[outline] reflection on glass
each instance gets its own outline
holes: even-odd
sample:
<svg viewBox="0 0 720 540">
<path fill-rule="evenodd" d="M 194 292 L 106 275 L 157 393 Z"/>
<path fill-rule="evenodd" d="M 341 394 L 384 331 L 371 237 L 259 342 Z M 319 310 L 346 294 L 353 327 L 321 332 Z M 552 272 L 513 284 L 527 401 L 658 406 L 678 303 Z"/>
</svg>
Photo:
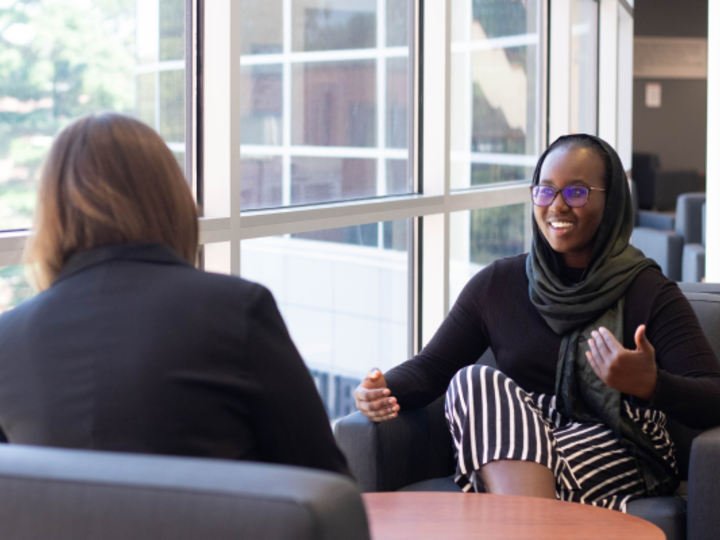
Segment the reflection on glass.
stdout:
<svg viewBox="0 0 720 540">
<path fill-rule="evenodd" d="M 242 66 L 241 71 L 241 144 L 270 145 L 281 145 L 283 136 L 282 127 L 282 84 L 283 70 L 282 65 L 272 64 L 266 65 Z"/>
<path fill-rule="evenodd" d="M 409 44 L 412 37 L 412 0 L 305 0 L 281 1 L 241 0 L 243 6 L 241 120 L 242 158 L 265 160 L 267 156 L 277 156 L 278 164 L 272 164 L 272 194 L 251 194 L 252 190 L 263 189 L 255 178 L 261 173 L 251 166 L 243 169 L 241 210 L 265 208 L 269 206 L 320 203 L 368 197 L 404 194 L 414 190 L 413 171 L 407 166 L 413 123 L 413 83 L 409 66 Z"/>
<path fill-rule="evenodd" d="M 389 58 L 387 64 L 386 145 L 390 148 L 408 148 L 408 133 L 411 133 L 412 128 L 408 123 L 410 118 L 409 113 L 410 94 L 412 87 L 408 77 L 408 64 L 406 58 Z"/>
<path fill-rule="evenodd" d="M 386 42 L 388 47 L 407 46 L 412 35 L 410 16 L 411 16 L 411 4 L 406 0 L 387 0 L 386 7 L 386 23 L 387 33 Z"/>
<path fill-rule="evenodd" d="M 570 77 L 570 132 L 575 133 L 582 133 L 597 134 L 597 51 L 598 3 L 594 0 L 571 0 L 571 19 L 572 25 Z"/>
<path fill-rule="evenodd" d="M 349 227 L 293 234 L 293 238 L 348 244 L 371 247 L 378 247 L 380 237 L 378 233 L 378 224 L 367 224 Z"/>
<path fill-rule="evenodd" d="M 154 125 L 156 121 L 156 94 L 155 73 L 146 73 L 138 76 L 136 80 L 137 84 L 137 118 L 150 125 Z"/>
<path fill-rule="evenodd" d="M 497 259 L 518 255 L 528 251 L 530 238 L 526 221 L 529 203 L 452 213 L 451 217 L 450 276 L 450 286 L 451 302 L 455 301 L 468 280 L 476 273 Z"/>
<path fill-rule="evenodd" d="M 376 18 L 377 0 L 296 0 L 292 2 L 293 44 L 292 51 L 321 51 L 351 49 L 372 48 L 376 46 Z"/>
<path fill-rule="evenodd" d="M 0 267 L 0 313 L 7 311 L 33 296 L 35 293 L 31 286 L 29 285 L 24 273 L 24 265 Z"/>
<path fill-rule="evenodd" d="M 184 0 L 130 0 L 89 3 L 85 0 L 47 0 L 31 2 L 7 0 L 0 9 L 0 74 L 0 230 L 28 228 L 34 207 L 35 185 L 40 164 L 56 133 L 75 119 L 95 112 L 109 110 L 136 116 L 160 132 L 176 154 L 184 153 Z"/>
<path fill-rule="evenodd" d="M 282 205 L 282 158 L 266 156 L 253 156 L 241 158 L 241 207 L 245 210 L 278 207 Z"/>
<path fill-rule="evenodd" d="M 536 0 L 473 0 L 472 5 L 472 16 L 482 30 L 484 35 L 488 38 L 493 38 L 522 35 L 527 33 L 531 29 L 535 31 L 537 22 L 535 18 Z"/>
<path fill-rule="evenodd" d="M 323 62 L 299 64 L 293 66 L 292 136 L 293 144 L 319 146 L 370 147 L 376 146 L 376 98 L 375 81 L 376 63 L 372 61 L 344 61 L 342 62 Z"/>
<path fill-rule="evenodd" d="M 185 77 L 184 70 L 174 70 L 170 71 L 161 71 L 159 75 L 160 89 L 160 120 L 159 133 L 166 141 L 173 142 L 184 141 L 185 120 L 184 117 L 184 103 Z"/>
<path fill-rule="evenodd" d="M 283 52 L 283 0 L 241 0 L 240 9 L 242 15 L 241 30 L 241 55 L 269 54 L 278 54 Z"/>
<path fill-rule="evenodd" d="M 292 179 L 291 204 L 309 204 L 334 200 L 356 199 L 376 195 L 376 170 L 377 162 L 371 159 L 339 158 L 303 158 L 293 158 L 292 165 Z"/>
<path fill-rule="evenodd" d="M 534 88 L 528 88 L 527 63 L 529 57 L 533 62 L 535 46 L 480 51 L 472 53 L 472 91 L 473 95 L 472 116 L 471 151 L 481 153 L 500 153 L 525 154 L 531 141 L 527 141 L 528 123 L 534 119 Z"/>
<path fill-rule="evenodd" d="M 517 171 L 527 171 L 538 152 L 539 131 L 538 116 L 538 95 L 541 83 L 538 65 L 538 49 L 539 21 L 537 0 L 518 1 L 510 0 L 486 0 L 479 2 L 468 0 L 454 0 L 452 24 L 451 101 L 451 182 L 453 189 L 465 188 L 482 183 L 526 180 L 526 176 L 517 177 Z"/>
<path fill-rule="evenodd" d="M 488 164 L 472 164 L 471 169 L 471 185 L 473 186 L 503 182 L 512 181 L 519 181 L 531 178 L 533 173 L 534 169 L 530 167 L 500 165 Z"/>
<path fill-rule="evenodd" d="M 243 241 L 241 245 L 241 276 L 269 287 L 274 296 L 292 337 L 313 376 L 330 418 L 334 420 L 355 410 L 352 392 L 369 369 L 376 366 L 385 370 L 407 359 L 408 331 L 407 311 L 408 299 L 408 283 L 407 224 L 403 221 L 362 226 L 375 228 L 375 245 L 364 245 L 354 241 L 360 234 L 357 227 L 312 233 L 317 237 L 324 236 L 332 241 L 321 241 L 296 237 L 278 237 Z M 386 238 L 383 244 L 391 249 L 379 249 L 378 238 Z"/>
<path fill-rule="evenodd" d="M 160 57 L 160 61 L 179 60 L 183 60 L 185 56 L 184 52 L 185 42 L 185 0 L 160 0 L 159 9 L 159 21 Z"/>
<path fill-rule="evenodd" d="M 408 193 L 413 190 L 413 179 L 410 175 L 408 168 L 408 164 L 407 160 L 395 159 L 389 159 L 386 162 L 387 195 L 392 195 Z"/>
</svg>

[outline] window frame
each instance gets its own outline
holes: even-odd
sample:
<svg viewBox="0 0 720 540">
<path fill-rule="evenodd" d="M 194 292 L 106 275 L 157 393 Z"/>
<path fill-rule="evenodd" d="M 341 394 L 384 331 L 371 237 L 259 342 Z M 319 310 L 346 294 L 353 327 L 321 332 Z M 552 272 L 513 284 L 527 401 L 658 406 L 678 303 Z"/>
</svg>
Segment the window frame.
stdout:
<svg viewBox="0 0 720 540">
<path fill-rule="evenodd" d="M 412 220 L 412 246 L 409 251 L 409 316 L 408 356 L 417 353 L 435 331 L 450 310 L 450 215 L 454 212 L 496 207 L 528 202 L 528 181 L 495 184 L 460 190 L 450 190 L 450 92 L 452 0 L 415 0 L 414 70 L 414 126 L 411 151 L 416 188 L 415 194 L 240 212 L 240 102 L 240 50 L 241 8 L 239 0 L 186 0 L 186 169 L 199 203 L 200 245 L 229 241 L 231 254 L 230 273 L 240 275 L 241 241 L 248 239 L 404 219 Z M 609 0 L 601 2 L 599 49 L 601 53 L 599 75 L 599 134 L 611 143 L 629 140 L 626 131 L 631 130 L 631 122 L 618 125 L 618 9 L 631 17 L 622 0 Z M 558 67 L 549 56 L 549 46 L 554 36 L 547 36 L 550 25 L 549 0 L 540 0 L 539 70 L 543 81 L 538 91 L 541 149 L 546 147 L 550 137 L 549 126 L 562 122 L 564 113 L 552 109 L 553 95 L 563 94 L 562 77 L 554 79 Z M 204 178 L 229 178 L 227 189 L 229 212 L 225 217 L 206 217 L 202 187 Z M 22 264 L 22 253 L 30 231 L 0 232 L 0 266 Z M 208 17 L 208 5 L 214 6 L 215 21 Z M 225 111 L 221 119 L 212 114 L 214 109 Z M 212 22 L 212 37 L 203 29 Z M 626 100 L 621 98 L 623 113 L 627 114 Z M 615 39 L 615 47 L 605 47 L 610 39 Z M 554 10 L 563 0 L 552 2 Z"/>
</svg>

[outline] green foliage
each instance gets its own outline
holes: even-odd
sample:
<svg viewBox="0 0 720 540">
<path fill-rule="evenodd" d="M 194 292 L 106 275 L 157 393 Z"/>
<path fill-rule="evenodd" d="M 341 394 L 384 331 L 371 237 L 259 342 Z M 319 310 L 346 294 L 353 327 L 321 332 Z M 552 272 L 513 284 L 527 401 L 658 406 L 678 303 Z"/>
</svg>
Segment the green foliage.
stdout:
<svg viewBox="0 0 720 540">
<path fill-rule="evenodd" d="M 0 5 L 0 101 L 4 104 L 0 108 L 0 229 L 8 228 L 19 220 L 27 227 L 33 204 L 27 205 L 27 194 L 32 192 L 37 172 L 50 140 L 60 129 L 79 117 L 105 109 L 131 114 L 135 104 L 135 27 L 134 22 L 135 0 L 4 0 Z"/>
<path fill-rule="evenodd" d="M 0 268 L 0 313 L 11 309 L 34 295 L 34 291 L 25 278 L 23 266 L 9 266 Z"/>
</svg>

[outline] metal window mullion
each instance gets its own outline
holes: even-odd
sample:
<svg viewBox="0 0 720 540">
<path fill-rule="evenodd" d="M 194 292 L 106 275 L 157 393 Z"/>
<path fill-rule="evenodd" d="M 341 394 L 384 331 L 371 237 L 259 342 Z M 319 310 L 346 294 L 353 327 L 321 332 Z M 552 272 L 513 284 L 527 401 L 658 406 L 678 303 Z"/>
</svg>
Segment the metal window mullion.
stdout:
<svg viewBox="0 0 720 540">
<path fill-rule="evenodd" d="M 281 195 L 283 207 L 291 204 L 292 168 L 291 130 L 292 104 L 292 0 L 283 0 L 283 43 L 282 66 L 283 70 L 282 97 L 283 108 L 282 113 L 282 162 Z"/>
<path fill-rule="evenodd" d="M 435 0 L 424 3 L 423 40 L 423 125 L 422 144 L 423 190 L 426 196 L 439 196 L 443 202 L 440 214 L 424 216 L 422 222 L 422 237 L 420 241 L 422 273 L 422 308 L 420 333 L 424 342 L 432 335 L 443 319 L 449 305 L 449 214 L 448 206 L 450 195 L 450 61 L 450 32 L 451 0 Z"/>
<path fill-rule="evenodd" d="M 292 63 L 325 62 L 350 61 L 357 60 L 373 60 L 381 56 L 389 58 L 405 57 L 409 56 L 409 47 L 390 47 L 378 48 L 354 49 L 346 49 L 332 50 L 287 52 L 272 54 L 261 54 L 244 56 L 241 60 L 241 65 L 266 65 L 279 64 L 285 61 Z"/>
<path fill-rule="evenodd" d="M 411 0 L 409 4 L 407 35 L 408 43 L 408 113 L 406 133 L 406 139 L 408 147 L 407 172 L 407 186 L 409 192 L 420 192 L 422 184 L 420 178 L 421 166 L 420 162 L 421 156 L 418 150 L 420 141 L 421 117 L 419 107 L 423 81 L 421 77 L 422 70 L 420 64 L 422 60 L 422 0 Z M 408 359 L 418 353 L 421 344 L 420 319 L 422 303 L 421 298 L 420 247 L 419 242 L 422 234 L 419 217 L 408 220 L 407 251 L 408 257 L 407 308 L 408 340 L 407 353 Z"/>
<path fill-rule="evenodd" d="M 453 0 L 446 0 L 445 9 L 445 30 L 444 34 L 445 40 L 443 73 L 444 91 L 446 98 L 444 102 L 444 134 L 445 138 L 443 147 L 444 187 L 444 201 L 445 205 L 443 235 L 443 318 L 448 314 L 450 307 L 450 224 L 451 212 L 450 208 L 451 196 L 451 159 L 452 111 L 451 107 L 452 73 L 452 8 Z"/>
<path fill-rule="evenodd" d="M 365 201 L 355 201 L 309 207 L 299 207 L 246 214 L 241 229 L 235 230 L 231 217 L 212 218 L 208 217 L 199 219 L 201 244 L 235 241 L 262 236 L 263 231 L 270 235 L 334 228 L 401 219 L 408 219 L 479 208 L 498 207 L 525 201 L 527 196 L 527 183 L 514 185 L 494 186 L 470 191 L 451 194 L 447 205 L 444 195 L 429 196 L 415 195 Z M 25 244 L 30 235 L 30 231 L 0 233 L 0 266 L 21 264 Z"/>
<path fill-rule="evenodd" d="M 194 173 L 195 151 L 194 140 L 196 83 L 195 68 L 195 14 L 196 0 L 185 0 L 185 58 L 184 62 L 185 78 L 185 106 L 184 110 L 185 114 L 184 122 L 185 130 L 185 175 L 187 181 L 192 190 L 196 179 Z"/>
<path fill-rule="evenodd" d="M 152 63 L 144 64 L 136 67 L 135 70 L 136 75 L 159 72 L 160 71 L 178 71 L 186 68 L 186 60 L 165 60 Z M 186 42 L 185 50 L 187 54 L 188 48 L 192 44 Z M 185 0 L 190 4 L 193 0 Z M 189 24 L 189 21 L 185 21 L 186 24 Z M 188 7 L 192 8 L 192 4 Z M 192 13 L 188 16 L 192 17 Z"/>
<path fill-rule="evenodd" d="M 161 134 L 161 115 L 160 108 L 161 110 L 160 87 L 160 74 L 159 70 L 154 72 L 155 94 L 155 119 L 154 117 L 156 131 Z"/>
<path fill-rule="evenodd" d="M 571 31 L 571 0 L 553 0 L 550 4 L 550 22 L 551 32 L 549 37 L 550 47 L 549 80 L 548 142 L 554 141 L 560 136 L 568 134 L 570 130 L 570 113 Z"/>
<path fill-rule="evenodd" d="M 376 187 L 376 195 L 383 196 L 387 194 L 386 175 L 386 160 L 384 155 L 384 151 L 386 147 L 386 129 L 387 103 L 387 63 L 384 54 L 379 54 L 376 60 L 376 90 L 377 112 L 377 147 L 379 150 L 379 155 L 377 164 Z M 386 0 L 377 0 L 376 19 L 377 47 L 379 51 L 383 51 L 386 47 Z"/>
<path fill-rule="evenodd" d="M 19 265 L 23 263 L 23 255 L 26 241 L 31 234 L 30 231 L 21 231 L 17 232 L 8 232 L 0 234 L 0 267 Z"/>
<path fill-rule="evenodd" d="M 292 156 L 372 159 L 408 159 L 409 152 L 407 150 L 392 148 L 381 149 L 376 147 L 351 147 L 329 146 L 291 145 L 287 146 L 257 145 L 244 144 L 243 149 L 244 155 L 269 156 L 281 156 L 286 153 Z"/>
<path fill-rule="evenodd" d="M 537 57 L 538 65 L 537 69 L 538 77 L 536 83 L 538 86 L 536 93 L 536 145 L 535 152 L 538 156 L 545 147 L 549 144 L 548 137 L 548 119 L 549 87 L 548 83 L 550 59 L 549 54 L 549 33 L 550 1 L 542 1 L 538 13 L 538 38 Z"/>
<path fill-rule="evenodd" d="M 599 7 L 599 64 L 598 135 L 613 147 L 617 147 L 618 61 L 618 0 L 603 0 Z"/>
<path fill-rule="evenodd" d="M 228 99 L 230 123 L 229 129 L 230 189 L 230 225 L 231 233 L 230 250 L 231 254 L 230 269 L 231 274 L 239 276 L 241 269 L 240 241 L 241 237 L 241 103 L 241 69 L 240 65 L 241 49 L 241 15 L 240 2 L 230 0 L 228 7 L 230 42 L 229 60 L 230 78 L 229 82 L 230 86 Z"/>
<path fill-rule="evenodd" d="M 387 90 L 387 62 L 384 53 L 386 46 L 386 0 L 377 0 L 376 7 L 376 47 L 381 52 L 376 59 L 376 100 L 377 104 L 376 127 L 377 146 L 379 153 L 376 164 L 376 195 L 381 196 L 387 195 L 387 162 L 384 152 L 386 145 Z M 382 250 L 384 241 L 384 222 L 378 222 L 378 248 Z"/>
<path fill-rule="evenodd" d="M 469 149 L 468 156 L 460 158 L 464 168 L 463 175 L 463 182 L 459 185 L 462 187 L 470 187 L 472 184 L 472 155 L 474 151 L 472 147 L 473 115 L 473 107 L 474 93 L 472 73 L 472 51 L 470 47 L 472 43 L 472 27 L 473 21 L 472 4 L 471 0 L 464 0 L 463 9 L 466 12 L 467 24 L 464 46 L 466 43 L 468 47 L 463 53 L 463 66 L 465 78 L 465 97 L 466 113 L 464 116 L 464 123 L 465 147 Z M 471 243 L 468 242 L 468 261 L 470 258 Z M 452 46 L 452 35 L 451 37 L 451 48 Z M 452 147 L 451 149 L 451 159 L 452 157 Z"/>
</svg>

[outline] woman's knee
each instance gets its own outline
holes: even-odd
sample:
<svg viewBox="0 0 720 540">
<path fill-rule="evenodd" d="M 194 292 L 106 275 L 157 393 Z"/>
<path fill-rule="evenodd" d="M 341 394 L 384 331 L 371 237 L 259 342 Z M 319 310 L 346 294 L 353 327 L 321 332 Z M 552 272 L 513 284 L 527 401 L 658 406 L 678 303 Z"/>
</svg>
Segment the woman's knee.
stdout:
<svg viewBox="0 0 720 540">
<path fill-rule="evenodd" d="M 454 376 L 448 388 L 448 394 L 456 397 L 460 393 L 465 394 L 470 386 L 477 389 L 481 384 L 487 388 L 493 385 L 505 385 L 507 381 L 514 382 L 498 369 L 487 366 L 474 364 L 461 369 Z"/>
<path fill-rule="evenodd" d="M 469 366 L 467 366 L 458 371 L 453 378 L 453 382 L 462 382 L 463 386 L 470 382 L 479 381 L 483 379 L 487 382 L 497 378 L 498 379 L 503 380 L 508 378 L 504 373 L 497 369 L 489 366 L 476 364 Z"/>
</svg>

